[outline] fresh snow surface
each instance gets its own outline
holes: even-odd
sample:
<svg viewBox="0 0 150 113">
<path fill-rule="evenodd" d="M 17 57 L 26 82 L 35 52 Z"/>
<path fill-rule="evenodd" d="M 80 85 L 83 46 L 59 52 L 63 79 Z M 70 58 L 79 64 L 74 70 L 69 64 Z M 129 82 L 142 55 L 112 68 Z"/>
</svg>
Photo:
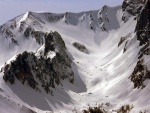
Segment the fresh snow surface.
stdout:
<svg viewBox="0 0 150 113">
<path fill-rule="evenodd" d="M 19 26 L 21 21 L 25 21 L 31 26 L 38 31 L 48 32 L 51 31 L 58 31 L 61 35 L 66 44 L 68 56 L 73 60 L 72 67 L 75 76 L 75 80 L 73 84 L 69 83 L 67 79 L 63 82 L 63 86 L 57 86 L 53 91 L 53 96 L 43 91 L 39 93 L 34 90 L 27 85 L 22 85 L 20 81 L 16 81 L 14 85 L 10 85 L 9 83 L 5 83 L 3 79 L 3 73 L 0 73 L 0 113 L 27 113 L 30 109 L 38 113 L 51 113 L 50 111 L 57 113 L 68 113 L 77 112 L 79 113 L 89 105 L 93 106 L 104 103 L 104 107 L 106 107 L 110 113 L 114 110 L 118 109 L 121 105 L 129 104 L 134 106 L 132 113 L 136 113 L 142 110 L 150 110 L 150 94 L 149 96 L 150 88 L 150 82 L 146 81 L 147 87 L 143 89 L 133 89 L 133 84 L 128 78 L 131 74 L 137 62 L 138 58 L 139 47 L 139 43 L 136 39 L 136 35 L 134 32 L 136 21 L 134 17 L 130 17 L 128 21 L 125 23 L 121 20 L 123 14 L 120 7 L 106 7 L 107 11 L 105 8 L 98 11 L 93 11 L 77 13 L 70 13 L 66 16 L 63 14 L 49 14 L 55 16 L 65 16 L 57 22 L 50 22 L 47 20 L 48 16 L 44 13 L 31 13 L 35 16 L 33 19 L 28 18 L 29 12 L 16 18 L 18 27 Z M 15 45 L 11 43 L 9 39 L 2 36 L 0 38 L 0 66 L 5 65 L 5 62 L 8 63 L 12 60 L 14 60 L 17 54 L 22 52 L 25 50 L 34 52 L 42 50 L 44 45 L 37 44 L 35 39 L 30 37 L 26 40 L 22 33 L 18 33 L 18 28 L 12 30 L 19 45 Z M 72 44 L 74 42 L 78 42 L 83 44 L 88 50 L 89 54 L 86 54 L 76 49 Z M 125 42 L 118 47 L 118 44 L 121 38 L 129 35 L 130 33 L 130 37 L 128 38 L 129 42 L 127 46 L 127 51 L 123 53 Z M 100 16 L 104 19 L 103 23 L 108 30 L 104 31 L 98 28 L 103 24 L 98 25 L 98 19 Z M 32 24 L 32 19 L 38 20 L 37 21 L 43 26 L 41 27 Z M 55 57 L 55 52 L 48 55 L 51 58 Z M 94 30 L 90 30 L 90 24 L 93 24 Z M 89 14 L 92 13 L 93 21 L 91 21 Z M 106 14 L 110 23 L 105 20 Z M 105 105 L 105 103 L 110 103 L 110 106 Z M 149 63 L 150 59 L 145 57 Z M 104 10 L 101 15 L 99 13 Z M 6 26 L 10 24 L 9 21 Z"/>
</svg>

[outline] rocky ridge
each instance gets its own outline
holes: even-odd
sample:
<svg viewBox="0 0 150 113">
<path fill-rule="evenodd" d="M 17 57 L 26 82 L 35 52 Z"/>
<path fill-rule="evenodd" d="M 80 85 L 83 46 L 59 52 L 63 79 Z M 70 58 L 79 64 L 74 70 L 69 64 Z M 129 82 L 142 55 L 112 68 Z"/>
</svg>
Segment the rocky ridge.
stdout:
<svg viewBox="0 0 150 113">
<path fill-rule="evenodd" d="M 17 55 L 16 59 L 8 64 L 6 64 L 3 68 L 4 75 L 3 78 L 6 81 L 4 82 L 8 82 L 14 85 L 17 80 L 21 81 L 22 84 L 28 84 L 29 86 L 37 91 L 41 92 L 40 86 L 41 87 L 43 87 L 47 93 L 51 93 L 52 95 L 52 91 L 51 88 L 55 88 L 55 85 L 62 85 L 62 83 L 64 79 L 68 79 L 72 84 L 74 80 L 74 75 L 71 68 L 71 62 L 72 62 L 69 58 L 66 52 L 66 49 L 65 44 L 62 39 L 60 35 L 56 32 L 51 32 L 53 33 L 45 34 L 45 39 L 46 41 L 44 47 L 37 52 L 35 53 L 30 52 L 26 52 L 26 51 L 21 54 Z"/>
<path fill-rule="evenodd" d="M 138 61 L 131 76 L 130 75 L 130 79 L 134 84 L 134 88 L 143 88 L 145 87 L 144 82 L 145 80 L 150 78 L 150 69 L 146 66 L 150 63 L 145 60 L 145 57 L 150 57 L 150 24 L 150 8 L 149 10 L 150 4 L 150 0 L 126 0 L 123 2 L 122 9 L 122 10 L 134 16 L 136 16 L 137 20 L 137 24 L 135 30 L 135 31 L 137 35 L 137 41 L 138 39 L 140 43 L 139 45 L 139 49 L 140 49 Z M 118 46 L 127 39 L 123 38 L 121 38 L 120 43 L 119 42 Z"/>
</svg>

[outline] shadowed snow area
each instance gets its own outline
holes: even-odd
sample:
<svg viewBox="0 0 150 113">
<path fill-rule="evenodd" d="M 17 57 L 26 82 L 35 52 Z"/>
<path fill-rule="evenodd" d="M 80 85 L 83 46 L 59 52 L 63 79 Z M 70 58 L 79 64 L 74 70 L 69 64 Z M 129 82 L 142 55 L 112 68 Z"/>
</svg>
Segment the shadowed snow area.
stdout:
<svg viewBox="0 0 150 113">
<path fill-rule="evenodd" d="M 46 113 L 52 111 L 58 113 L 71 113 L 77 111 L 77 113 L 81 113 L 83 109 L 89 105 L 94 106 L 97 104 L 110 103 L 110 106 L 104 105 L 108 112 L 109 113 L 118 113 L 112 111 L 119 108 L 120 106 L 128 104 L 135 106 L 132 110 L 133 113 L 137 113 L 143 110 L 150 110 L 149 99 L 150 85 L 149 80 L 145 80 L 146 87 L 143 89 L 135 89 L 133 84 L 129 78 L 133 71 L 137 63 L 140 49 L 136 34 L 134 31 L 137 23 L 134 16 L 130 16 L 127 22 L 122 21 L 123 12 L 120 6 L 112 7 L 104 6 L 101 10 L 76 13 L 72 13 L 68 12 L 63 14 L 41 13 L 27 12 L 27 13 L 17 17 L 0 27 L 0 68 L 16 59 L 16 56 L 24 51 L 33 52 L 35 53 L 43 48 L 45 41 L 42 34 L 52 31 L 57 31 L 61 36 L 66 46 L 66 52 L 68 56 L 72 61 L 71 67 L 74 74 L 74 80 L 73 84 L 66 79 L 62 81 L 62 85 L 56 85 L 56 87 L 52 89 L 53 94 L 48 94 L 43 90 L 40 92 L 35 91 L 25 83 L 25 86 L 17 79 L 13 85 L 3 80 L 3 72 L 0 73 L 0 112 L 7 113 L 23 113 L 23 112 L 27 113 L 32 110 L 38 113 Z M 81 44 L 85 47 L 88 54 L 77 49 L 73 44 L 75 42 Z M 118 45 L 122 37 L 126 37 L 119 46 Z M 29 32 L 25 30 L 28 28 Z"/>
</svg>

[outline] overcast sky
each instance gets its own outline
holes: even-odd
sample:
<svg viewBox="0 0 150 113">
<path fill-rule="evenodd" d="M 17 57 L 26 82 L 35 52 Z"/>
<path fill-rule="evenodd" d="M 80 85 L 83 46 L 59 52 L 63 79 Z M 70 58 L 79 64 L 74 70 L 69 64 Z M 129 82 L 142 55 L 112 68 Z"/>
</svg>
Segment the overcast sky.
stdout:
<svg viewBox="0 0 150 113">
<path fill-rule="evenodd" d="M 0 25 L 1 25 L 11 19 L 15 17 L 28 11 L 40 11 L 58 13 L 67 12 L 77 12 L 91 10 L 100 9 L 103 5 L 107 5 L 112 6 L 121 5 L 123 0 L 0 0 Z"/>
</svg>

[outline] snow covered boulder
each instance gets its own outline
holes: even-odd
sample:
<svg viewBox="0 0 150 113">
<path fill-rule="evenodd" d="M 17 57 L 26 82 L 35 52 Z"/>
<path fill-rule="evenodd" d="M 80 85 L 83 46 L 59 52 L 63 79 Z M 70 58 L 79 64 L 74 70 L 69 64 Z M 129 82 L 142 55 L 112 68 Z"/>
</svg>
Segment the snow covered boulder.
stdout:
<svg viewBox="0 0 150 113">
<path fill-rule="evenodd" d="M 77 42 L 73 42 L 72 45 L 77 49 L 80 51 L 85 53 L 88 54 L 88 51 L 86 47 L 82 44 Z"/>
</svg>

